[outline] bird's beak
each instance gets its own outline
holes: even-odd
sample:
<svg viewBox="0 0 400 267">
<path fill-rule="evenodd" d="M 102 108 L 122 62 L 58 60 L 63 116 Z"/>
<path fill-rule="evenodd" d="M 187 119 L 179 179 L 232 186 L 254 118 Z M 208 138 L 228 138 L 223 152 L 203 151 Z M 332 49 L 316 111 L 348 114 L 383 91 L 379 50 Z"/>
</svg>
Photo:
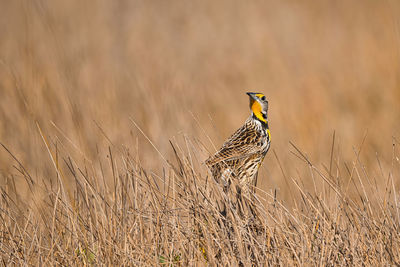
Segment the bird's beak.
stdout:
<svg viewBox="0 0 400 267">
<path fill-rule="evenodd" d="M 255 95 L 255 93 L 249 92 L 245 93 L 250 96 L 252 99 L 256 100 Z"/>
</svg>

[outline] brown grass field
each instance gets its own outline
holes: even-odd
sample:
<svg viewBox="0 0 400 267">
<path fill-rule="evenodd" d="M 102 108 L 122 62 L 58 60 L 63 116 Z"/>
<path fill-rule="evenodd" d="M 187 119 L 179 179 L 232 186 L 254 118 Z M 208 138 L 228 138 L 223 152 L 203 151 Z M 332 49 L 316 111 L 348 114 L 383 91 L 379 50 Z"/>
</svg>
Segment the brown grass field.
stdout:
<svg viewBox="0 0 400 267">
<path fill-rule="evenodd" d="M 2 266 L 217 266 L 337 266 L 400 266 L 400 2 L 395 0 L 335 1 L 93 1 L 0 0 L 0 253 Z M 269 101 L 269 120 L 273 144 L 260 170 L 256 196 L 251 204 L 255 211 L 252 219 L 244 219 L 231 209 L 224 218 L 216 209 L 216 202 L 222 198 L 220 187 L 211 178 L 203 162 L 243 123 L 249 114 L 247 91 L 264 92 Z"/>
</svg>

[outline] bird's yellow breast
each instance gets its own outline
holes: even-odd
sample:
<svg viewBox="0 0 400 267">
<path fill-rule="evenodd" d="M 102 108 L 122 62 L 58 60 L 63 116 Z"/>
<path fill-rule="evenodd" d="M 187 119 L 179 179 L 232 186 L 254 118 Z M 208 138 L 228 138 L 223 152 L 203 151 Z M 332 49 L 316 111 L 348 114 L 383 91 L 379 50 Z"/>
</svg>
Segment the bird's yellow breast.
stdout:
<svg viewBox="0 0 400 267">
<path fill-rule="evenodd" d="M 252 101 L 251 105 L 251 109 L 256 117 L 261 121 L 265 122 L 266 124 L 267 122 L 265 118 L 264 118 L 262 113 L 261 110 L 262 112 L 262 107 L 260 103 L 259 102 L 254 100 L 255 101 Z"/>
</svg>

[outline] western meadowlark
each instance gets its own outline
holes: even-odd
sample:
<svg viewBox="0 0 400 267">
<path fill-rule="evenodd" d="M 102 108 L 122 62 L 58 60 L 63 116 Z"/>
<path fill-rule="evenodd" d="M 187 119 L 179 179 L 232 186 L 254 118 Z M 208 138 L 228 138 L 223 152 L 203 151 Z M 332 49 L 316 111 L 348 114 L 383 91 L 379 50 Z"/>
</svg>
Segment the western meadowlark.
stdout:
<svg viewBox="0 0 400 267">
<path fill-rule="evenodd" d="M 250 104 L 251 114 L 242 127 L 237 130 L 230 138 L 226 140 L 219 151 L 209 158 L 205 162 L 214 177 L 218 183 L 223 183 L 224 187 L 230 186 L 232 179 L 238 179 L 237 181 L 241 192 L 248 194 L 250 186 L 256 186 L 258 170 L 270 146 L 270 134 L 267 117 L 268 103 L 264 94 L 248 92 L 250 99 Z"/>
</svg>

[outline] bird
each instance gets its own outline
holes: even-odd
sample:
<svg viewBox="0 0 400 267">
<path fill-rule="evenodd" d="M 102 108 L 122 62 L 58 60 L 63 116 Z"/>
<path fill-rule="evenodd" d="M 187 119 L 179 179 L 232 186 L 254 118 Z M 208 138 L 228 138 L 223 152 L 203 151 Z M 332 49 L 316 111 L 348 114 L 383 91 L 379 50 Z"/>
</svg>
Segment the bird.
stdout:
<svg viewBox="0 0 400 267">
<path fill-rule="evenodd" d="M 226 188 L 228 188 L 234 180 L 240 191 L 244 194 L 249 194 L 250 191 L 254 191 L 257 182 L 258 170 L 266 155 L 270 147 L 271 137 L 268 122 L 268 102 L 265 95 L 261 93 L 247 92 L 249 97 L 251 114 L 240 128 L 235 132 L 225 141 L 220 149 L 213 155 L 208 158 L 205 162 L 215 180 Z"/>
</svg>

